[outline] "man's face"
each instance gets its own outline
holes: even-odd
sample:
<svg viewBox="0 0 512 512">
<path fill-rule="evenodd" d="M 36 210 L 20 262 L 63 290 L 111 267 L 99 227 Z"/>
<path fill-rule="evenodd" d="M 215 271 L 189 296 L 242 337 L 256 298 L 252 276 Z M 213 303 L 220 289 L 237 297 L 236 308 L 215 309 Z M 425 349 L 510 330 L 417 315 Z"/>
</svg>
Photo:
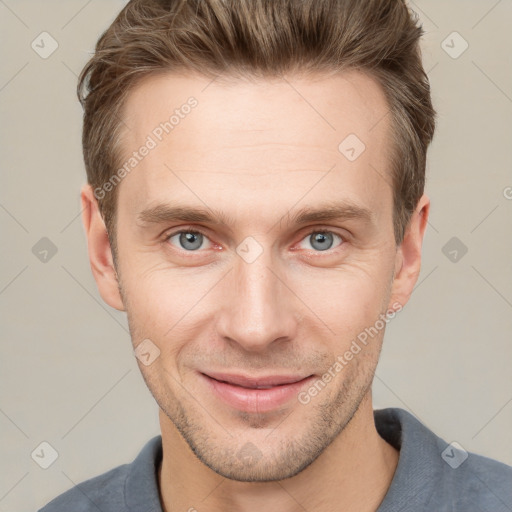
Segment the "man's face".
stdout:
<svg viewBox="0 0 512 512">
<path fill-rule="evenodd" d="M 128 127 L 122 141 L 125 161 L 151 138 L 156 143 L 119 185 L 117 222 L 118 274 L 134 347 L 146 340 L 147 360 L 160 353 L 150 365 L 138 363 L 146 382 L 167 420 L 173 422 L 200 460 L 223 476 L 237 480 L 272 480 L 293 476 L 315 460 L 351 419 L 364 397 L 368 398 L 384 332 L 381 328 L 340 371 L 332 368 L 360 333 L 373 326 L 393 302 L 393 275 L 397 259 L 392 220 L 392 192 L 389 174 L 389 118 L 383 92 L 371 78 L 353 71 L 325 78 L 226 83 L 169 74 L 147 79 L 130 93 L 123 116 Z M 281 375 L 309 378 L 278 401 L 276 390 L 258 391 L 216 385 L 205 373 L 255 377 Z M 298 219 L 298 214 L 340 207 L 340 217 Z M 181 117 L 169 133 L 156 129 L 178 109 Z M 316 393 L 307 390 L 328 371 L 336 376 Z M 189 209 L 202 209 L 212 220 L 182 214 Z M 191 96 L 198 102 L 191 108 L 181 108 Z M 168 214 L 177 207 L 183 209 L 177 219 Z"/>
</svg>

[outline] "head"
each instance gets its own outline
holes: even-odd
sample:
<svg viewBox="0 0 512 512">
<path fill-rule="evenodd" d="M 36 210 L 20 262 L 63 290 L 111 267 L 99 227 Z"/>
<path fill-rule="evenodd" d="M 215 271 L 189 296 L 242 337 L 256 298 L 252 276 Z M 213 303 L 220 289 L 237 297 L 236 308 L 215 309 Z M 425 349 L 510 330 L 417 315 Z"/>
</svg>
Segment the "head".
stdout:
<svg viewBox="0 0 512 512">
<path fill-rule="evenodd" d="M 88 182 L 82 193 L 91 264 L 102 297 L 110 306 L 127 312 L 134 347 L 149 347 L 151 363 L 138 362 L 145 380 L 162 411 L 163 421 L 172 422 L 200 460 L 223 476 L 237 480 L 264 481 L 290 477 L 310 465 L 346 426 L 370 393 L 387 321 L 407 303 L 420 270 L 421 248 L 430 201 L 424 194 L 426 153 L 433 136 L 435 115 L 419 49 L 422 28 L 402 0 L 260 0 L 142 1 L 130 1 L 97 43 L 96 52 L 80 76 L 79 95 L 84 108 L 83 148 Z M 256 399 L 243 410 L 225 403 L 212 392 L 209 372 L 256 376 L 292 374 L 313 379 L 297 398 L 272 409 Z M 259 454 L 250 465 L 243 454 L 249 446 Z M 354 356 L 342 364 L 340 359 L 349 350 Z"/>
</svg>

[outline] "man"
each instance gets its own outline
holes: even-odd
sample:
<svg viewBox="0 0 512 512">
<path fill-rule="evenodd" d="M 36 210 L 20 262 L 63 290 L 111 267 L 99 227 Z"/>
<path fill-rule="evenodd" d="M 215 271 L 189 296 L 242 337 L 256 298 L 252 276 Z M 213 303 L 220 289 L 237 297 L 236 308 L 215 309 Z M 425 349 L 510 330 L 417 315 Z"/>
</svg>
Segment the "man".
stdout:
<svg viewBox="0 0 512 512">
<path fill-rule="evenodd" d="M 79 94 L 85 110 L 83 144 L 88 183 L 82 190 L 83 216 L 92 270 L 104 302 L 127 313 L 134 350 L 142 374 L 160 409 L 161 435 L 149 441 L 135 461 L 78 485 L 44 507 L 42 511 L 309 511 L 512 511 L 512 467 L 449 445 L 402 409 L 372 410 L 371 386 L 386 326 L 407 304 L 420 271 L 421 251 L 430 205 L 424 191 L 426 153 L 434 133 L 435 115 L 418 45 L 422 30 L 402 0 L 136 0 L 129 3 L 97 43 L 96 52 L 80 77 Z"/>
</svg>

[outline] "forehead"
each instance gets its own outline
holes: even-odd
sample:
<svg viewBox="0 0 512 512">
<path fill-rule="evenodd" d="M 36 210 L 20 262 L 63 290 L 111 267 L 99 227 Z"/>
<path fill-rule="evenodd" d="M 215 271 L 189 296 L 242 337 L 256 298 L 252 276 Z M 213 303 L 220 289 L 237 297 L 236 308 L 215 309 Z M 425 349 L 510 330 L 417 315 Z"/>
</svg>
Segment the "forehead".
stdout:
<svg viewBox="0 0 512 512">
<path fill-rule="evenodd" d="M 118 206 L 133 216 L 152 204 L 179 201 L 205 206 L 214 199 L 241 212 L 241 208 L 262 208 L 281 203 L 285 211 L 303 197 L 302 207 L 319 199 L 354 198 L 368 208 L 390 205 L 392 194 L 388 177 L 389 125 L 388 108 L 383 91 L 375 80 L 356 70 L 329 76 L 300 77 L 292 76 L 283 79 L 233 80 L 214 80 L 199 76 L 168 73 L 146 78 L 128 96 L 122 115 L 127 127 L 122 138 L 123 162 L 127 171 L 120 186 Z"/>
</svg>

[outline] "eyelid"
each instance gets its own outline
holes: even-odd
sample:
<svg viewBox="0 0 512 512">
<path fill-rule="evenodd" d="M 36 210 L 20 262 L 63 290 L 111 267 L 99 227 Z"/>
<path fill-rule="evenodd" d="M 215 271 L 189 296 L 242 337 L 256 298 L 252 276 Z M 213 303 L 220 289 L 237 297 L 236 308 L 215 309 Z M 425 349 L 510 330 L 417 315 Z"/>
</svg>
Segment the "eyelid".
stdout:
<svg viewBox="0 0 512 512">
<path fill-rule="evenodd" d="M 308 250 L 308 252 L 311 252 L 316 255 L 321 256 L 324 254 L 329 255 L 336 251 L 348 241 L 348 237 L 331 228 L 327 227 L 322 227 L 314 226 L 309 228 L 309 229 L 305 234 L 301 236 L 299 243 L 303 242 L 307 238 L 313 234 L 322 233 L 333 234 L 341 239 L 341 243 L 336 247 L 331 249 L 327 249 L 324 251 L 320 251 Z"/>
<path fill-rule="evenodd" d="M 311 226 L 304 229 L 308 229 L 308 231 L 302 235 L 299 241 L 300 242 L 313 234 L 320 233 L 330 233 L 339 237 L 343 241 L 336 247 L 340 247 L 346 243 L 349 237 L 346 235 L 342 234 L 327 226 Z M 166 232 L 163 237 L 163 242 L 167 242 L 174 236 L 183 233 L 191 233 L 200 234 L 207 238 L 210 243 L 216 245 L 210 238 L 206 232 L 200 228 L 193 226 L 183 226 L 178 229 Z M 337 249 L 328 249 L 324 251 L 311 251 L 314 253 L 320 255 L 324 253 L 330 254 Z M 180 249 L 190 254 L 202 252 L 203 251 L 187 251 Z"/>
<path fill-rule="evenodd" d="M 196 227 L 189 226 L 191 227 L 184 226 L 172 231 L 169 231 L 164 234 L 162 242 L 167 243 L 173 237 L 182 233 L 186 233 L 199 234 L 203 235 L 209 242 L 211 244 L 215 244 L 206 233 L 202 230 Z M 184 252 L 188 254 L 200 253 L 203 250 L 191 251 L 187 251 L 178 247 L 173 246 L 176 250 Z"/>
<path fill-rule="evenodd" d="M 204 231 L 195 227 L 189 227 L 185 226 L 180 228 L 175 231 L 166 231 L 163 236 L 163 238 L 165 241 L 178 234 L 185 233 L 201 234 L 204 236 L 208 237 Z"/>
</svg>

